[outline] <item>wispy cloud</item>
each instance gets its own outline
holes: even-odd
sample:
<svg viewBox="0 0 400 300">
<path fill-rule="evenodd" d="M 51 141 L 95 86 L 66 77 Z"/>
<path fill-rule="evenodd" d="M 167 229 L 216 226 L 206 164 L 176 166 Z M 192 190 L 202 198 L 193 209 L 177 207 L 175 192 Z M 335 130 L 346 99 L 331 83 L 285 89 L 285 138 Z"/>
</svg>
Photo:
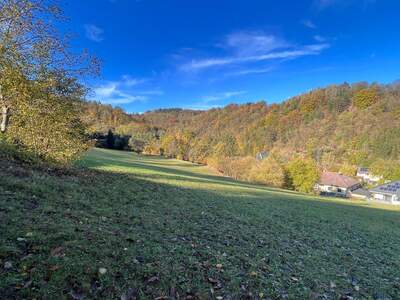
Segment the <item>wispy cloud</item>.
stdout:
<svg viewBox="0 0 400 300">
<path fill-rule="evenodd" d="M 94 100 L 98 101 L 105 104 L 110 104 L 114 105 L 119 104 L 125 104 L 132 103 L 138 101 L 143 101 L 147 100 L 147 97 L 140 95 L 138 95 L 127 92 L 122 91 L 118 83 L 114 82 L 110 82 L 99 86 L 93 89 L 94 93 Z"/>
<path fill-rule="evenodd" d="M 243 95 L 247 93 L 247 91 L 227 91 L 229 92 L 224 92 L 206 96 L 202 97 L 202 102 L 204 103 L 208 103 L 216 101 L 224 100 Z"/>
<path fill-rule="evenodd" d="M 104 40 L 104 35 L 103 37 L 104 31 L 104 30 L 100 28 L 95 25 L 91 24 L 87 24 L 83 27 L 85 27 L 86 37 L 90 40 L 96 42 L 100 42 Z"/>
<path fill-rule="evenodd" d="M 98 85 L 93 88 L 93 100 L 106 104 L 116 105 L 121 104 L 127 104 L 137 102 L 144 102 L 148 100 L 150 96 L 156 96 L 163 95 L 162 91 L 157 89 L 153 90 L 146 90 L 142 91 L 135 88 L 146 81 L 146 79 L 141 79 L 133 78 L 125 74 L 120 81 L 108 81 Z"/>
<path fill-rule="evenodd" d="M 181 70 L 186 71 L 197 71 L 208 68 L 213 67 L 228 65 L 256 62 L 279 59 L 291 59 L 303 56 L 316 55 L 320 54 L 321 51 L 329 47 L 329 44 L 315 44 L 303 46 L 297 49 L 289 50 L 278 51 L 269 53 L 250 56 L 227 57 L 223 58 L 212 58 L 196 60 L 193 60 L 181 66 Z"/>
<path fill-rule="evenodd" d="M 143 78 L 137 79 L 139 78 L 133 78 L 129 75 L 123 75 L 122 77 L 123 81 L 123 84 L 129 87 L 135 86 L 145 82 L 148 81 L 145 79 L 141 79 Z"/>
<path fill-rule="evenodd" d="M 227 76 L 239 76 L 253 74 L 261 74 L 270 72 L 275 68 L 271 67 L 267 67 L 269 68 L 259 68 L 243 69 L 236 71 L 231 72 L 224 74 Z"/>
<path fill-rule="evenodd" d="M 231 49 L 239 56 L 250 56 L 260 54 L 281 48 L 285 48 L 291 45 L 288 42 L 276 36 L 263 33 L 259 31 L 245 32 L 247 31 L 241 31 L 230 34 L 226 37 L 222 47 L 226 48 Z"/>
<path fill-rule="evenodd" d="M 324 41 L 325 43 L 327 39 L 324 37 L 320 35 L 315 35 L 314 37 L 315 41 L 323 43 Z"/>
<path fill-rule="evenodd" d="M 303 20 L 301 23 L 305 26 L 311 29 L 316 29 L 317 27 L 312 21 L 307 19 L 308 20 Z"/>
<path fill-rule="evenodd" d="M 312 55 L 316 55 L 331 45 L 326 43 L 298 46 L 292 44 L 284 40 L 273 35 L 269 35 L 258 32 L 240 32 L 234 34 L 228 35 L 219 46 L 225 49 L 228 55 L 220 57 L 211 57 L 199 59 L 193 59 L 180 65 L 180 70 L 187 72 L 196 72 L 214 67 L 231 66 L 243 67 L 243 65 L 260 62 L 282 59 L 291 59 L 303 56 Z"/>
<path fill-rule="evenodd" d="M 324 9 L 331 7 L 335 5 L 347 5 L 358 4 L 363 6 L 363 8 L 367 8 L 370 5 L 376 3 L 376 0 L 314 0 L 313 5 L 315 7 L 321 10 Z"/>
<path fill-rule="evenodd" d="M 224 104 L 218 102 L 225 100 L 231 99 L 235 97 L 243 96 L 243 95 L 247 94 L 247 91 L 227 91 L 225 92 L 221 92 L 211 95 L 203 96 L 200 101 L 191 105 L 186 106 L 185 108 L 199 110 L 209 110 L 207 109 L 222 107 Z"/>
</svg>

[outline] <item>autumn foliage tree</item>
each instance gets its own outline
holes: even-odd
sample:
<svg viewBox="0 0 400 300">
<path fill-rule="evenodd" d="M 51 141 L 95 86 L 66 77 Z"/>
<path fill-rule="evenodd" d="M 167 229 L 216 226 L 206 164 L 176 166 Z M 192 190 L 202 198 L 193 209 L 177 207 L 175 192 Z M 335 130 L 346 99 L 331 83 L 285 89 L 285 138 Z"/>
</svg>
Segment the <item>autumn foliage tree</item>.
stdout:
<svg viewBox="0 0 400 300">
<path fill-rule="evenodd" d="M 361 109 L 365 109 L 376 103 L 378 100 L 377 89 L 374 87 L 370 87 L 368 88 L 364 88 L 356 92 L 354 96 L 353 97 L 353 105 L 358 108 Z"/>
<path fill-rule="evenodd" d="M 62 17 L 58 7 L 50 5 L 45 0 L 5 0 L 0 2 L 0 91 L 1 125 L 2 138 L 24 150 L 31 152 L 43 159 L 65 163 L 73 159 L 86 147 L 84 139 L 84 129 L 79 117 L 82 106 L 82 99 L 85 93 L 84 87 L 78 83 L 77 77 L 97 70 L 97 63 L 86 55 L 75 56 L 68 52 L 68 44 L 64 37 L 60 36 L 55 29 L 54 23 Z"/>
<path fill-rule="evenodd" d="M 286 168 L 290 182 L 293 186 L 295 190 L 302 192 L 311 192 L 315 184 L 319 178 L 319 172 L 316 163 L 312 159 L 300 158 L 295 158 L 289 162 Z"/>
</svg>

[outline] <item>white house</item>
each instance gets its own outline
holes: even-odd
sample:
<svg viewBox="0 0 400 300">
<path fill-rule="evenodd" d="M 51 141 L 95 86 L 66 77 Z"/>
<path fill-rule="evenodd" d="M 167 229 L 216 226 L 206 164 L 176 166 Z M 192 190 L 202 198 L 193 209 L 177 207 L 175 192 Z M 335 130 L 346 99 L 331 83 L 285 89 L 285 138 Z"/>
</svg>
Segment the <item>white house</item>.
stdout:
<svg viewBox="0 0 400 300">
<path fill-rule="evenodd" d="M 371 195 L 370 199 L 373 200 L 391 204 L 395 204 L 399 205 L 400 203 L 400 181 L 395 181 L 397 182 L 392 182 L 382 185 L 376 187 L 370 190 Z"/>
<path fill-rule="evenodd" d="M 353 178 L 348 176 L 333 172 L 326 172 L 328 171 L 322 173 L 319 181 L 315 187 L 316 191 L 321 195 L 333 196 L 340 197 L 350 197 L 352 191 L 356 190 L 361 187 L 360 182 Z"/>
<path fill-rule="evenodd" d="M 357 177 L 362 179 L 364 182 L 371 183 L 376 183 L 382 179 L 384 177 L 376 175 L 370 173 L 368 168 L 363 167 L 359 167 L 357 171 Z"/>
</svg>

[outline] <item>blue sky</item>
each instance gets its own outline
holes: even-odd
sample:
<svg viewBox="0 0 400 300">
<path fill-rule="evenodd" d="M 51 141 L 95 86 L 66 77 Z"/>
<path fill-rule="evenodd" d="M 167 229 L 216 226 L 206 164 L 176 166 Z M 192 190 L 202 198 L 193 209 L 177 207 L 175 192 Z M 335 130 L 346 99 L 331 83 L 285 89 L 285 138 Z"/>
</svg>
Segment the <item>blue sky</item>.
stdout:
<svg viewBox="0 0 400 300">
<path fill-rule="evenodd" d="M 98 56 L 103 62 L 102 77 L 88 80 L 93 90 L 88 98 L 122 107 L 130 112 L 143 112 L 152 109 L 174 107 L 201 109 L 222 106 L 231 103 L 255 102 L 261 100 L 271 103 L 278 102 L 311 89 L 335 83 L 363 81 L 388 83 L 400 78 L 400 0 L 311 0 L 307 1 L 231 0 L 96 0 L 74 1 L 63 1 L 64 13 L 71 19 L 65 28 L 77 35 L 72 45 L 75 50 L 86 49 Z"/>
</svg>

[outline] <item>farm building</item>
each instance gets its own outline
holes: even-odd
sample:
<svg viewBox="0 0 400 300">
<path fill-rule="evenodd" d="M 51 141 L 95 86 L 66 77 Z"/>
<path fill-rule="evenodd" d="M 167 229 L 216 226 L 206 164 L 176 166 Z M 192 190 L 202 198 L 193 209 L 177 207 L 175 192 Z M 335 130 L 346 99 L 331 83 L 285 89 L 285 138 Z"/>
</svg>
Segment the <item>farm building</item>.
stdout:
<svg viewBox="0 0 400 300">
<path fill-rule="evenodd" d="M 357 175 L 356 176 L 361 179 L 365 182 L 370 183 L 376 183 L 383 178 L 382 177 L 382 176 L 375 175 L 370 173 L 369 169 L 364 167 L 359 167 L 357 171 Z"/>
<path fill-rule="evenodd" d="M 371 195 L 370 199 L 372 200 L 393 204 L 400 204 L 400 181 L 395 181 L 397 182 L 393 182 L 378 186 L 370 190 Z"/>
<path fill-rule="evenodd" d="M 346 197 L 346 198 L 351 196 L 351 192 L 356 190 L 360 188 L 361 186 L 360 182 L 355 179 L 338 173 L 332 172 L 326 172 L 328 171 L 322 173 L 319 181 L 315 187 L 316 191 L 321 195 L 340 197 Z"/>
</svg>

